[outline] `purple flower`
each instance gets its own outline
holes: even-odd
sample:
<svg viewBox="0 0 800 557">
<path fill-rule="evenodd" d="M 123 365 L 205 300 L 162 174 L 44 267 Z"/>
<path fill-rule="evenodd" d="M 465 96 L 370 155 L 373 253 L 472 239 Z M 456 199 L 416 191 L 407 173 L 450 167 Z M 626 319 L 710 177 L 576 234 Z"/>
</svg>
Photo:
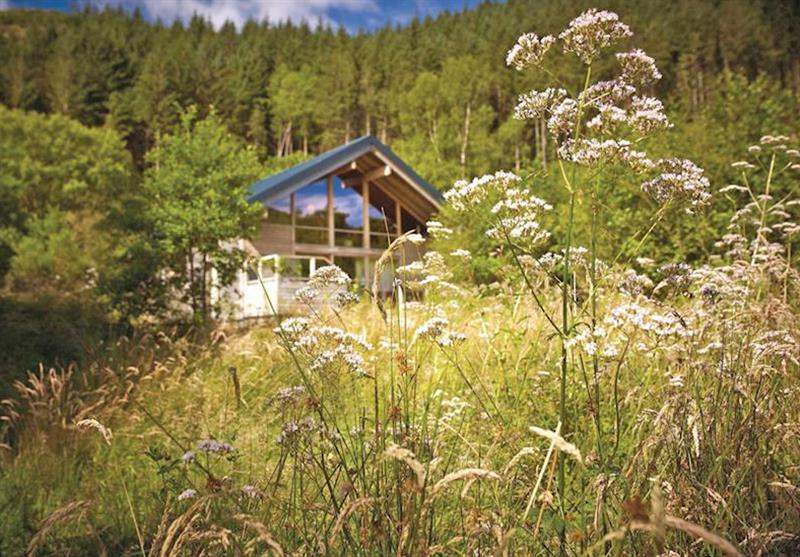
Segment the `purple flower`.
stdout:
<svg viewBox="0 0 800 557">
<path fill-rule="evenodd" d="M 177 499 L 180 500 L 184 500 L 191 499 L 197 496 L 197 491 L 194 489 L 190 488 L 185 490 L 179 494 Z"/>
<path fill-rule="evenodd" d="M 183 462 L 187 463 L 191 463 L 195 461 L 196 456 L 194 451 L 190 450 L 188 450 L 183 454 L 182 458 Z"/>
<path fill-rule="evenodd" d="M 211 438 L 200 441 L 198 444 L 198 449 L 208 453 L 226 454 L 235 452 L 235 449 L 230 444 L 216 440 Z"/>
<path fill-rule="evenodd" d="M 242 491 L 245 496 L 252 498 L 259 498 L 263 495 L 261 491 L 256 487 L 252 485 L 248 484 L 242 487 Z"/>
</svg>

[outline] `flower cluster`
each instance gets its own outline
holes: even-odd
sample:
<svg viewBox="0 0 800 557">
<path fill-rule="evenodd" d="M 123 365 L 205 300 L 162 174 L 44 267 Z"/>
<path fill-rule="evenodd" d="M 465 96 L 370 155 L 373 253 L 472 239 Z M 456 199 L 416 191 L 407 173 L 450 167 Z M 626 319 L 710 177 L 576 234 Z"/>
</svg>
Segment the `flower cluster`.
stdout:
<svg viewBox="0 0 800 557">
<path fill-rule="evenodd" d="M 552 206 L 528 192 L 513 188 L 506 190 L 504 198 L 494 205 L 492 212 L 497 218 L 494 226 L 487 231 L 487 235 L 492 239 L 502 242 L 510 239 L 516 242 L 524 241 L 527 246 L 531 246 L 542 243 L 549 238 L 549 232 L 542 228 L 539 219 L 541 213 L 551 210 Z"/>
<path fill-rule="evenodd" d="M 281 431 L 278 435 L 276 441 L 278 444 L 290 447 L 295 447 L 299 442 L 306 441 L 314 434 L 320 431 L 321 427 L 315 419 L 310 417 L 307 417 L 299 420 L 292 420 L 287 422 L 282 425 Z"/>
<path fill-rule="evenodd" d="M 471 180 L 473 181 L 460 180 L 455 183 L 452 189 L 448 190 L 444 195 L 446 200 L 458 211 L 465 211 L 479 204 L 486 199 L 492 192 L 503 191 L 520 182 L 521 178 L 513 173 L 501 171 L 494 174 L 490 174 Z"/>
<path fill-rule="evenodd" d="M 567 97 L 567 93 L 564 89 L 548 88 L 543 91 L 531 91 L 528 93 L 520 95 L 514 114 L 514 118 L 521 120 L 530 119 L 537 119 L 548 114 Z"/>
<path fill-rule="evenodd" d="M 513 66 L 518 70 L 522 70 L 531 65 L 538 65 L 544 56 L 555 41 L 555 37 L 547 36 L 540 38 L 534 33 L 526 33 L 519 37 L 517 42 L 508 52 L 506 62 L 508 66 Z"/>
<path fill-rule="evenodd" d="M 447 238 L 453 233 L 452 229 L 445 227 L 440 221 L 431 220 L 426 223 L 426 227 L 429 235 L 434 238 Z"/>
<path fill-rule="evenodd" d="M 622 69 L 621 76 L 623 82 L 637 88 L 641 88 L 652 84 L 661 79 L 662 75 L 655 64 L 655 60 L 640 49 L 635 49 L 626 53 L 617 53 L 616 57 L 620 63 Z"/>
<path fill-rule="evenodd" d="M 336 265 L 327 265 L 318 268 L 312 273 L 305 287 L 298 289 L 294 296 L 297 300 L 308 305 L 313 305 L 324 300 L 331 301 L 336 305 L 342 307 L 349 305 L 359 298 L 347 290 L 352 282 L 351 278 Z"/>
<path fill-rule="evenodd" d="M 270 406 L 274 405 L 287 406 L 295 403 L 304 397 L 306 393 L 306 388 L 302 384 L 293 386 L 281 388 L 278 392 L 267 400 L 267 405 Z"/>
<path fill-rule="evenodd" d="M 704 175 L 704 171 L 691 161 L 684 159 L 670 158 L 672 159 L 661 159 L 656 162 L 656 166 L 661 170 L 661 174 L 655 178 L 642 184 L 642 189 L 660 203 L 676 200 L 686 201 L 692 207 L 700 206 L 708 202 L 710 195 L 708 191 L 710 186 L 709 181 Z"/>
<path fill-rule="evenodd" d="M 655 164 L 647 157 L 646 153 L 632 149 L 631 141 L 610 139 L 600 141 L 596 139 L 583 139 L 576 141 L 569 140 L 563 143 L 558 152 L 560 158 L 582 165 L 591 166 L 599 164 L 624 164 L 637 173 L 648 171 L 654 168 Z"/>
<path fill-rule="evenodd" d="M 630 114 L 628 120 L 630 127 L 643 135 L 647 135 L 653 132 L 671 127 L 671 124 L 664 112 L 664 108 L 663 104 L 659 99 L 652 97 L 641 97 L 637 96 L 632 99 L 630 110 Z"/>
<path fill-rule="evenodd" d="M 198 449 L 207 453 L 224 454 L 230 454 L 235 452 L 234 447 L 229 444 L 212 438 L 208 438 L 200 441 L 197 445 Z"/>
<path fill-rule="evenodd" d="M 589 64 L 599 55 L 601 50 L 625 38 L 630 37 L 632 33 L 628 26 L 620 21 L 618 15 L 614 12 L 589 9 L 570 22 L 569 26 L 558 37 L 563 41 L 565 52 L 573 52 L 582 59 L 585 63 Z"/>
</svg>

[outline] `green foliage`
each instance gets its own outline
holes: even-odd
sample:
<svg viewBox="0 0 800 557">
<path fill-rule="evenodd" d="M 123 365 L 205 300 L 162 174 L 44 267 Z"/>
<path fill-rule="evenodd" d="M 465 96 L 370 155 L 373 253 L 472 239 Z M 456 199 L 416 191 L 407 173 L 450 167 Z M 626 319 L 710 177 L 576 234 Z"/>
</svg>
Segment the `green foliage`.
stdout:
<svg viewBox="0 0 800 557">
<path fill-rule="evenodd" d="M 203 319 L 209 316 L 212 266 L 218 275 L 219 284 L 229 284 L 242 263 L 245 254 L 235 245 L 238 239 L 252 236 L 262 211 L 261 206 L 249 204 L 246 199 L 247 187 L 262 175 L 262 169 L 252 148 L 245 147 L 231 135 L 214 110 L 205 118 L 199 121 L 196 108 L 191 107 L 182 114 L 179 128 L 173 133 L 159 138 L 157 145 L 147 156 L 148 168 L 144 176 L 143 189 L 147 199 L 145 219 L 149 222 L 161 256 L 163 267 L 171 272 L 168 282 L 191 307 L 196 317 Z"/>
<path fill-rule="evenodd" d="M 0 151 L 5 154 L 0 161 L 0 201 L 4 209 L 0 214 L 0 235 L 8 258 L 0 263 L 0 268 L 9 269 L 13 278 L 7 286 L 20 290 L 44 287 L 68 293 L 87 289 L 86 272 L 102 276 L 111 264 L 107 252 L 111 238 L 124 235 L 115 217 L 135 194 L 132 167 L 123 143 L 114 130 L 88 127 L 61 115 L 47 116 L 0 107 Z"/>
</svg>

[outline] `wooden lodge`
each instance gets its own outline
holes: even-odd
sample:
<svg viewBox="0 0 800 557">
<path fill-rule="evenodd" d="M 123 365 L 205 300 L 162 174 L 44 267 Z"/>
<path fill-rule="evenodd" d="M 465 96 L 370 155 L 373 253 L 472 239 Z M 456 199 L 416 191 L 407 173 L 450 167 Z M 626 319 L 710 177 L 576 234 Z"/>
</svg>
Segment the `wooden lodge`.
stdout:
<svg viewBox="0 0 800 557">
<path fill-rule="evenodd" d="M 251 185 L 249 202 L 264 204 L 265 211 L 259 232 L 248 247 L 256 255 L 256 264 L 241 272 L 234 290 L 237 298 L 235 313 L 240 319 L 295 311 L 294 292 L 301 287 L 316 268 L 328 264 L 337 264 L 357 282 L 371 284 L 374 263 L 397 235 L 414 230 L 425 233 L 425 223 L 440 209 L 443 199 L 439 192 L 405 163 L 384 144 L 371 135 L 367 135 Z"/>
</svg>

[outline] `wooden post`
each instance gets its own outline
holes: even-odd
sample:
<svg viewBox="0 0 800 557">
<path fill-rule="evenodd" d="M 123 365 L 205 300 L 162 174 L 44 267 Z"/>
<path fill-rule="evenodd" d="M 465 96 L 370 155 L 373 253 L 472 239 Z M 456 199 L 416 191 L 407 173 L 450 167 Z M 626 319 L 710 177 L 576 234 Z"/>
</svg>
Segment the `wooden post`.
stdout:
<svg viewBox="0 0 800 557">
<path fill-rule="evenodd" d="M 370 184 L 368 180 L 364 180 L 362 184 L 363 216 L 362 215 L 363 233 L 363 246 L 366 250 L 371 248 L 371 229 L 369 215 Z M 365 286 L 369 284 L 369 256 L 365 255 L 363 260 L 364 268 L 364 284 Z"/>
<path fill-rule="evenodd" d="M 362 196 L 363 206 L 362 204 L 363 220 L 363 247 L 366 249 L 370 249 L 370 222 L 368 217 L 369 213 L 369 208 L 370 186 L 369 182 L 365 180 L 362 184 Z"/>
<path fill-rule="evenodd" d="M 295 195 L 293 192 L 290 196 L 290 215 L 291 237 L 292 238 L 291 253 L 294 254 L 296 253 L 296 226 L 295 203 Z"/>
<path fill-rule="evenodd" d="M 333 249 L 335 245 L 334 216 L 334 207 L 333 176 L 329 175 L 327 178 L 327 213 L 328 235 L 328 244 L 331 249 Z"/>
</svg>

